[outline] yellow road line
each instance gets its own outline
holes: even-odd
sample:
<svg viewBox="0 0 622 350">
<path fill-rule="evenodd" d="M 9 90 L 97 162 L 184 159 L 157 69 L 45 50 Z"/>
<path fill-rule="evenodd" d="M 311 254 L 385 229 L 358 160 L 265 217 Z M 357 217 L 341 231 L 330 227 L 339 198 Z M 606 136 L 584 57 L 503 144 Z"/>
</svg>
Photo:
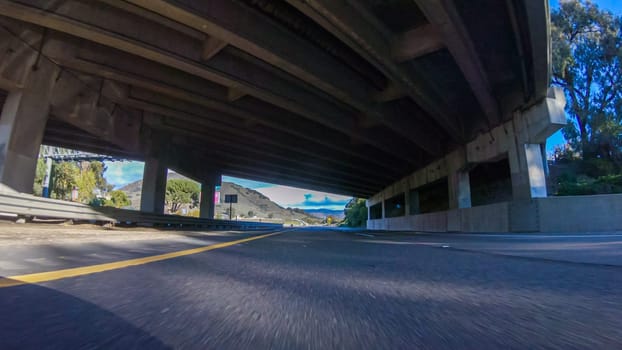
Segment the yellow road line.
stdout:
<svg viewBox="0 0 622 350">
<path fill-rule="evenodd" d="M 108 263 L 66 269 L 54 271 L 12 276 L 4 278 L 0 278 L 0 288 L 10 287 L 20 285 L 31 283 L 38 283 L 85 275 L 140 265 L 199 253 L 231 246 L 242 243 L 269 237 L 283 233 L 282 231 L 243 239 L 215 244 L 207 246 L 174 252 L 151 256 Z"/>
</svg>

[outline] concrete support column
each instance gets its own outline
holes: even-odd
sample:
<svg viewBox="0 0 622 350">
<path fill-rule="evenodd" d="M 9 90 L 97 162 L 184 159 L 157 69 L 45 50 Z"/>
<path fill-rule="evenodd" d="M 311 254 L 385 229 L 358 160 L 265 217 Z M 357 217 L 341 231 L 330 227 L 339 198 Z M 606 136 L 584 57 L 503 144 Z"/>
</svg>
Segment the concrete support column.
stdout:
<svg viewBox="0 0 622 350">
<path fill-rule="evenodd" d="M 48 116 L 51 96 L 58 72 L 58 68 L 45 60 L 36 68 L 31 70 L 22 89 L 11 91 L 4 104 L 0 118 L 0 183 L 12 188 L 19 192 L 32 193 L 38 155 Z"/>
<path fill-rule="evenodd" d="M 382 219 L 385 219 L 386 217 L 386 205 L 385 203 L 386 201 L 383 197 L 381 204 L 382 202 Z"/>
<path fill-rule="evenodd" d="M 511 154 L 510 159 L 511 175 L 513 195 L 514 199 L 521 199 L 540 198 L 547 197 L 546 176 L 546 160 L 543 156 L 542 148 L 542 144 L 520 144 L 517 145 L 515 154 Z"/>
<path fill-rule="evenodd" d="M 404 215 L 407 216 L 409 215 L 410 211 L 410 190 L 407 188 L 404 193 Z"/>
<path fill-rule="evenodd" d="M 469 173 L 466 171 L 455 171 L 450 173 L 448 177 L 449 197 L 449 203 L 450 209 L 465 208 L 471 208 L 471 199 L 470 182 Z"/>
<path fill-rule="evenodd" d="M 164 213 L 165 200 L 167 176 L 167 168 L 162 160 L 152 157 L 145 159 L 141 199 L 140 211 L 162 214 Z"/>
<path fill-rule="evenodd" d="M 214 219 L 215 207 L 214 199 L 215 195 L 215 188 L 216 184 L 212 183 L 202 183 L 201 186 L 200 212 L 200 217 L 207 219 Z"/>
<path fill-rule="evenodd" d="M 513 139 L 508 150 L 508 154 L 512 180 L 513 199 L 524 199 L 547 197 L 546 179 L 548 171 L 546 160 L 545 144 L 548 137 L 565 125 L 566 119 L 564 108 L 566 103 L 563 91 L 557 88 L 550 88 L 547 98 L 526 110 L 516 112 L 512 121 Z"/>
<path fill-rule="evenodd" d="M 419 192 L 420 191 L 409 191 L 409 209 L 410 211 L 406 214 L 409 215 L 415 215 L 420 214 Z"/>
</svg>

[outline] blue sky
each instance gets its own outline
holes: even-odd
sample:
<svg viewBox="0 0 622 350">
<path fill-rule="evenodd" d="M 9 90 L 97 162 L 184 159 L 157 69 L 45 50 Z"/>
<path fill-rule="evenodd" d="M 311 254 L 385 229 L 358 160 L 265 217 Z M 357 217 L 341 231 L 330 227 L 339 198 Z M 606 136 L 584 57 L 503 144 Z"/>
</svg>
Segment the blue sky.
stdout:
<svg viewBox="0 0 622 350">
<path fill-rule="evenodd" d="M 611 11 L 615 13 L 616 14 L 622 14 L 622 1 L 620 0 L 592 0 L 592 2 L 596 4 L 602 9 L 606 9 Z M 563 0 L 552 0 L 550 1 L 551 7 L 558 7 L 560 2 L 563 2 Z"/>
<path fill-rule="evenodd" d="M 622 15 L 622 0 L 592 0 L 592 2 L 599 6 L 601 9 L 605 9 L 610 11 L 618 15 Z M 551 136 L 547 141 L 547 152 L 551 153 L 556 146 L 565 144 L 565 140 L 560 130 Z M 551 0 L 550 4 L 552 8 L 559 7 L 559 3 L 564 1 L 562 0 Z"/>
</svg>

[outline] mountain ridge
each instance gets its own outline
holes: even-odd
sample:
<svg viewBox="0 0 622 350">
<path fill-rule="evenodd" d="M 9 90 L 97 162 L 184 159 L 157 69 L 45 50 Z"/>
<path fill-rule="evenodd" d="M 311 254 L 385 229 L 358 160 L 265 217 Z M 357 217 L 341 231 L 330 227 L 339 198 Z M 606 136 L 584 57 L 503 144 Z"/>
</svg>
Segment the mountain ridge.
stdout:
<svg viewBox="0 0 622 350">
<path fill-rule="evenodd" d="M 307 223 L 318 223 L 324 216 L 318 216 L 308 213 L 301 209 L 293 208 L 284 208 L 278 204 L 272 201 L 265 195 L 253 189 L 247 188 L 237 184 L 229 182 L 223 182 L 220 188 L 220 202 L 216 204 L 215 211 L 215 218 L 220 219 L 226 219 L 228 215 L 229 204 L 224 203 L 225 194 L 238 194 L 238 203 L 232 204 L 234 216 L 253 217 L 260 219 L 278 219 L 288 222 L 301 220 Z M 142 180 L 137 180 L 118 189 L 127 193 L 131 203 L 130 208 L 137 210 L 140 208 L 140 201 L 142 184 Z M 168 174 L 168 180 L 173 179 L 188 179 L 179 174 L 172 172 Z"/>
</svg>

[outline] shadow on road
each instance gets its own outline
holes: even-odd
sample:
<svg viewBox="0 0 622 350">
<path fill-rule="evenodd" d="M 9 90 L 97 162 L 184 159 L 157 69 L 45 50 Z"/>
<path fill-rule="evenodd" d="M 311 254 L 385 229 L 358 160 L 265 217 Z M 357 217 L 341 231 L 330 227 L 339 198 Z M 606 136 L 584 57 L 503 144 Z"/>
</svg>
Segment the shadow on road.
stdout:
<svg viewBox="0 0 622 350">
<path fill-rule="evenodd" d="M 0 349 L 64 349 L 107 348 L 112 347 L 126 349 L 134 348 L 159 349 L 171 349 L 157 338 L 110 312 L 96 305 L 70 295 L 39 285 L 23 285 L 11 287 L 0 288 L 0 308 L 1 312 L 0 327 L 2 334 L 0 341 Z M 29 312 L 27 308 L 33 309 Z"/>
</svg>

